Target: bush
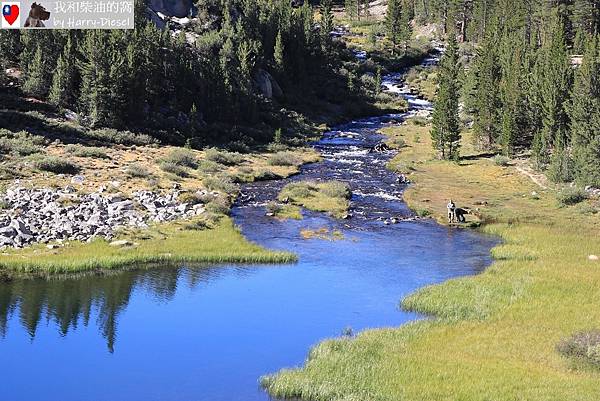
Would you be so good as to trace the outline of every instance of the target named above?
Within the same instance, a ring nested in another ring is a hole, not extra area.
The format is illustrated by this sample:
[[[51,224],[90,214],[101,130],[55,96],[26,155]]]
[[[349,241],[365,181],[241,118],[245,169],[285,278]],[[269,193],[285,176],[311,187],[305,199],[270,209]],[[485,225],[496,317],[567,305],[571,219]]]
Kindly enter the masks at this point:
[[[85,157],[94,158],[105,159],[109,158],[107,154],[105,149],[100,147],[87,147],[79,145],[68,145],[65,149],[67,153],[69,153],[77,157]]]
[[[5,154],[12,153],[21,156],[25,156],[41,152],[42,150],[42,146],[46,144],[46,141],[43,137],[30,134],[25,131],[21,131],[14,133],[5,129],[0,129],[0,152]]]
[[[135,163],[134,163],[130,165],[129,165],[126,170],[125,172],[127,176],[134,178],[145,178],[151,175],[147,168],[139,164]]]
[[[171,163],[176,165],[185,167],[196,168],[198,164],[197,159],[194,153],[190,150],[182,148],[178,148],[180,149],[175,149],[170,152],[165,159],[165,162]]]
[[[345,183],[338,181],[331,181],[326,183],[322,186],[321,191],[324,195],[335,198],[351,199],[351,191],[349,185]]]
[[[59,174],[75,174],[81,169],[76,164],[70,161],[63,158],[52,156],[47,156],[33,161],[34,167],[40,170],[54,173]]]
[[[222,192],[228,194],[236,194],[238,191],[238,187],[229,177],[224,175],[219,175],[221,176],[208,177],[203,180],[204,184],[209,190]]]
[[[221,171],[225,169],[227,167],[223,165],[213,161],[207,160],[201,160],[198,165],[198,169],[200,172],[207,173],[216,173]]]
[[[183,167],[177,164],[170,162],[164,161],[160,163],[160,167],[162,171],[173,174],[179,177],[185,178],[189,175],[185,167]]]
[[[296,166],[302,163],[295,154],[291,152],[287,152],[278,152],[270,156],[267,162],[269,165],[276,166]]]
[[[564,356],[573,358],[596,368],[600,368],[600,330],[591,330],[577,333],[570,338],[562,340],[557,346],[557,351]]]
[[[399,137],[395,137],[388,142],[395,148],[401,149],[407,146],[406,142],[403,138]]]
[[[203,203],[201,198],[197,193],[191,192],[184,192],[179,195],[178,200],[178,201],[182,203],[186,203],[191,205],[195,205],[201,203]]]
[[[230,206],[226,200],[221,197],[217,197],[213,199],[213,200],[206,204],[206,211],[213,214],[220,215],[227,215],[230,210]]]
[[[507,157],[503,155],[496,155],[493,159],[495,165],[499,166],[504,167],[508,166],[510,162],[510,158]]]
[[[566,188],[559,192],[557,196],[557,200],[561,206],[568,206],[577,204],[582,202],[587,199],[588,195],[583,189],[576,187],[572,187],[570,188]]]
[[[241,154],[232,152],[222,151],[215,148],[211,148],[205,151],[205,159],[210,161],[229,166],[236,165],[241,163],[245,160]]]
[[[257,181],[264,181],[271,180],[280,179],[283,177],[278,174],[272,171],[268,170],[261,170],[263,171],[256,172],[254,175],[254,180]]]
[[[112,143],[126,145],[137,145],[142,146],[160,144],[157,139],[145,134],[138,134],[127,131],[119,131],[115,129],[107,128],[102,129],[91,130],[86,133],[87,137]]]

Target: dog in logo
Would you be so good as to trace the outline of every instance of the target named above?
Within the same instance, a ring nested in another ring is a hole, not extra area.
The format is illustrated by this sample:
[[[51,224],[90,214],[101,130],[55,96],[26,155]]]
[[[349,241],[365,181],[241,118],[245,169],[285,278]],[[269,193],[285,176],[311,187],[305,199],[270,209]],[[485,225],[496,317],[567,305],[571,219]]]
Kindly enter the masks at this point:
[[[34,2],[31,7],[28,18],[26,20],[24,27],[45,27],[43,21],[48,20],[50,16],[50,12],[46,11],[46,9],[40,4]]]

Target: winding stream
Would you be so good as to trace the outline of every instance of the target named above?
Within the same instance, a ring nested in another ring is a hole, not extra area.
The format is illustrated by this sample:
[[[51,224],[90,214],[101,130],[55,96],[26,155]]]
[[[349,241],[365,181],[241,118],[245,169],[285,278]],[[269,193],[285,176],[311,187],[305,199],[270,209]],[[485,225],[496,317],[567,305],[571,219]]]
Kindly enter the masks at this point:
[[[368,148],[382,139],[376,131],[385,126],[399,123],[407,115],[391,115],[351,122],[337,127],[315,145],[323,154],[324,162],[306,166],[300,175],[282,181],[251,184],[243,188],[244,198],[233,210],[233,216],[247,238],[271,248],[293,251],[301,258],[297,264],[277,266],[232,266],[161,268],[61,280],[18,280],[0,284],[0,401],[162,400],[253,401],[269,399],[256,382],[261,375],[302,363],[310,347],[323,338],[340,335],[347,327],[356,332],[369,328],[397,326],[418,316],[397,310],[398,300],[420,287],[462,275],[477,274],[490,263],[489,250],[497,240],[469,231],[448,229],[427,220],[411,221],[412,215],[400,198],[405,187],[396,183],[396,177],[384,167],[392,154],[368,153]],[[353,194],[350,220],[334,220],[322,214],[306,212],[302,221],[281,221],[265,216],[264,206],[287,181],[305,179],[338,179],[351,183]],[[389,91],[408,97],[412,113],[431,105],[407,93],[401,83],[401,75],[392,75],[384,81]],[[342,240],[302,239],[301,228],[338,230],[344,235]],[[383,224],[393,216],[402,220],[399,224]]]

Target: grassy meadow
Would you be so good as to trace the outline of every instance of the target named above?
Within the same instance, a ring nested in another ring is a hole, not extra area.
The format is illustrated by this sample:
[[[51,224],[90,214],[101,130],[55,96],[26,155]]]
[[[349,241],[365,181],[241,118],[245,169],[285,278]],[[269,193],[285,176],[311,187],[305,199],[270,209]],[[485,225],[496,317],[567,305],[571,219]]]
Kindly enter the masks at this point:
[[[295,255],[285,252],[275,252],[267,250],[246,240],[228,217],[223,217],[210,229],[195,221],[181,221],[153,226],[144,230],[124,230],[120,238],[129,242],[121,246],[111,246],[109,242],[99,239],[90,243],[68,242],[61,247],[50,249],[42,244],[25,249],[6,250],[0,254],[0,271],[10,274],[40,275],[41,276],[59,273],[71,273],[95,270],[106,270],[130,267],[150,263],[272,263],[290,263],[296,260]]]
[[[403,139],[404,146],[389,167],[408,174],[414,183],[404,195],[412,209],[425,211],[440,221],[445,221],[447,198],[453,198],[458,206],[472,207],[478,216],[468,216],[469,220],[483,223],[481,230],[502,237],[503,243],[492,250],[495,263],[480,275],[456,279],[422,289],[402,300],[400,305],[403,309],[424,313],[433,317],[399,327],[366,331],[352,338],[331,339],[318,344],[310,353],[305,366],[264,377],[262,383],[273,396],[311,400],[378,400],[461,400],[465,401],[502,400],[597,400],[600,393],[600,374],[595,356],[599,348],[597,340],[575,358],[561,354],[558,349],[575,334],[596,329],[600,326],[600,262],[589,256],[600,254],[598,200],[589,199],[578,202],[565,202],[564,189],[538,185],[523,173],[523,161],[496,162],[493,157],[481,155],[469,145],[469,133],[465,134],[463,153],[465,157],[459,164],[434,160],[427,126],[410,123],[386,131],[392,143]],[[581,363],[587,357],[592,363]]]

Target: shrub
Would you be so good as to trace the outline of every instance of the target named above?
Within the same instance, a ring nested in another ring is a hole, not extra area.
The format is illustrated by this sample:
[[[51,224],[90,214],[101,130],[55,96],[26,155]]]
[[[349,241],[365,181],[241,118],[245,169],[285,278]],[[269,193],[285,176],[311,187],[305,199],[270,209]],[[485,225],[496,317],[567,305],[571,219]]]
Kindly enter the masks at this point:
[[[144,178],[149,177],[150,173],[147,168],[139,164],[135,163],[133,163],[128,166],[125,172],[127,176],[134,178]]]
[[[79,166],[72,162],[63,158],[52,156],[47,156],[42,158],[34,160],[34,167],[40,170],[54,173],[59,174],[76,174],[79,170]]]
[[[302,163],[295,154],[291,152],[287,152],[278,152],[270,156],[267,162],[269,165],[276,166],[296,166]]]
[[[171,162],[164,161],[160,163],[160,167],[162,171],[173,174],[179,177],[185,178],[189,175],[186,169],[186,168]]]
[[[263,171],[256,172],[254,175],[254,180],[257,181],[262,181],[273,180],[282,178],[280,175],[272,171],[268,170],[261,170]]]
[[[96,139],[112,143],[126,145],[138,145],[142,146],[149,145],[154,145],[160,143],[157,139],[145,134],[138,134],[127,131],[119,131],[115,129],[107,128],[99,129],[87,131],[86,136],[90,138]]]
[[[592,330],[577,333],[571,337],[563,340],[557,345],[557,351],[564,356],[573,358],[596,368],[600,368],[600,330]]]
[[[510,162],[510,158],[507,157],[503,155],[496,155],[493,159],[495,165],[504,167],[508,166]]]
[[[588,195],[583,189],[576,187],[572,187],[570,188],[566,188],[561,191],[557,195],[557,200],[561,206],[568,206],[577,204],[582,202],[587,199]]]
[[[180,166],[193,168],[197,168],[197,159],[194,153],[190,150],[183,148],[180,148],[172,150],[165,159],[165,162],[171,163]]]
[[[192,192],[182,192],[178,197],[179,202],[193,205],[197,204],[202,203],[202,199],[199,195],[199,194]]]
[[[399,137],[396,137],[390,140],[390,144],[394,147],[399,149],[403,148],[407,146],[406,142],[403,138]]]
[[[216,173],[221,171],[225,169],[227,167],[219,163],[209,160],[201,160],[198,165],[198,169],[200,172],[207,173]]]
[[[322,185],[321,191],[324,195],[335,198],[339,198],[350,199],[351,197],[351,191],[349,185],[345,183],[338,181],[331,181]]]
[[[105,149],[100,147],[89,147],[78,145],[68,145],[65,149],[67,153],[69,153],[77,157],[84,157],[105,159],[109,158],[107,154]]]
[[[203,180],[204,184],[209,190],[222,192],[228,194],[236,194],[238,190],[238,186],[227,176],[223,175],[212,177],[208,177]]]
[[[42,146],[46,144],[46,140],[43,137],[30,134],[25,131],[21,131],[14,133],[5,129],[0,129],[0,153],[12,153],[21,156],[25,156],[41,152],[42,150]]]
[[[298,199],[307,198],[313,196],[314,192],[318,190],[312,183],[308,182],[297,182],[288,184],[282,189],[281,194],[282,197],[288,197],[292,199]]]
[[[213,214],[222,215],[227,215],[230,210],[230,206],[224,198],[220,197],[216,197],[208,203],[206,205],[206,211]]]
[[[245,160],[241,154],[232,152],[222,151],[215,148],[211,148],[205,151],[205,159],[214,162],[221,164],[230,166],[240,164]]]

